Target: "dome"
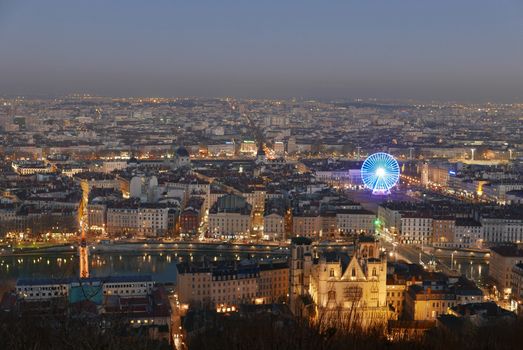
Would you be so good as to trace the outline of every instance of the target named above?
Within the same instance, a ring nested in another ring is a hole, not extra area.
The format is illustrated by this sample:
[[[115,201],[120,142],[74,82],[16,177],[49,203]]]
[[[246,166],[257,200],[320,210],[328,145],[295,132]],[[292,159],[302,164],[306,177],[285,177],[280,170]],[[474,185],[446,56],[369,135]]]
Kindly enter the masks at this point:
[[[176,150],[176,156],[181,157],[189,157],[189,153],[185,147],[181,146]]]

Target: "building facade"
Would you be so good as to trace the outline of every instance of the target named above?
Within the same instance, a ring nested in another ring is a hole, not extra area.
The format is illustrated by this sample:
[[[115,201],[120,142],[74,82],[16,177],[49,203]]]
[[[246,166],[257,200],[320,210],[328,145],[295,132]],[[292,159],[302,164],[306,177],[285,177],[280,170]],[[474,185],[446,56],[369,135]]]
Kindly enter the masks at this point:
[[[178,296],[181,303],[202,307],[214,307],[222,305],[237,306],[242,303],[264,303],[281,302],[287,300],[289,268],[287,262],[249,263],[224,261],[203,264],[183,263],[178,264],[177,287]]]
[[[345,210],[338,210],[336,213],[336,224],[340,234],[346,235],[359,234],[373,234],[375,231],[375,226],[374,221],[376,220],[376,216],[371,212],[363,209],[355,210],[357,209],[352,210],[349,209]]]
[[[523,262],[523,250],[513,243],[512,245],[505,245],[493,247],[491,249],[491,254],[489,268],[489,275],[494,281],[498,292],[504,299],[508,299],[512,292],[512,270],[515,265]]]
[[[324,253],[309,263],[308,255],[304,252],[309,246],[303,237],[301,240],[293,240],[291,266],[291,283],[290,287],[291,307],[294,306],[295,312],[299,312],[299,297],[310,296],[318,321],[324,323],[333,325],[348,322],[352,325],[367,327],[371,325],[384,323],[388,317],[388,311],[386,295],[387,265],[385,257],[380,255],[378,243],[372,239],[363,239],[358,242],[356,250],[352,256]],[[295,305],[291,302],[294,297]]]
[[[226,195],[219,198],[209,211],[208,226],[209,234],[213,236],[223,236],[227,237],[246,236],[250,234],[251,230],[251,219],[252,207],[243,197],[234,195]]]

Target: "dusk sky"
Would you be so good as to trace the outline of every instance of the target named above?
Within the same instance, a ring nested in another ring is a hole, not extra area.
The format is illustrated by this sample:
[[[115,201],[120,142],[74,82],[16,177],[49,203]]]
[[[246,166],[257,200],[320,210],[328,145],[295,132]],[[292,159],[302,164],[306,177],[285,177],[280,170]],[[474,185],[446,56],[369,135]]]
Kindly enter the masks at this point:
[[[0,0],[0,94],[62,94],[78,92],[117,96],[204,96],[356,98],[389,98],[430,100],[523,102],[523,0],[314,0],[260,0],[254,1],[146,0]]]

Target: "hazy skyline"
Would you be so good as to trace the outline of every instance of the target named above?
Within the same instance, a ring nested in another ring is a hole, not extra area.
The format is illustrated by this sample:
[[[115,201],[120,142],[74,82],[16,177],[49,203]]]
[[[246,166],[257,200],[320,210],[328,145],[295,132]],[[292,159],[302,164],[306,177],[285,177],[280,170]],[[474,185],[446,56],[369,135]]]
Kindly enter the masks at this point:
[[[456,0],[421,1],[417,0],[263,1],[132,1],[0,0],[0,94],[64,94],[76,92],[118,96],[209,96],[355,98],[388,98],[433,100],[522,102],[523,97],[523,3],[518,0]]]

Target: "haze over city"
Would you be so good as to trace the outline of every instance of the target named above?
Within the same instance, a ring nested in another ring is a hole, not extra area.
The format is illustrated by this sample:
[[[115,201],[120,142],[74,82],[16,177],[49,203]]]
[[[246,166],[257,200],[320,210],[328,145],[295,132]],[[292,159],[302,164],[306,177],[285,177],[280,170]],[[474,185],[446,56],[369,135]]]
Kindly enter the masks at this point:
[[[72,93],[86,93],[109,96],[216,96],[287,98],[294,97],[334,99],[361,98],[436,100],[471,102],[517,102],[523,100],[523,4],[517,0],[414,1],[273,1],[131,1],[1,0],[0,5],[0,41],[2,45],[0,64],[0,93],[4,95],[60,95]]]

